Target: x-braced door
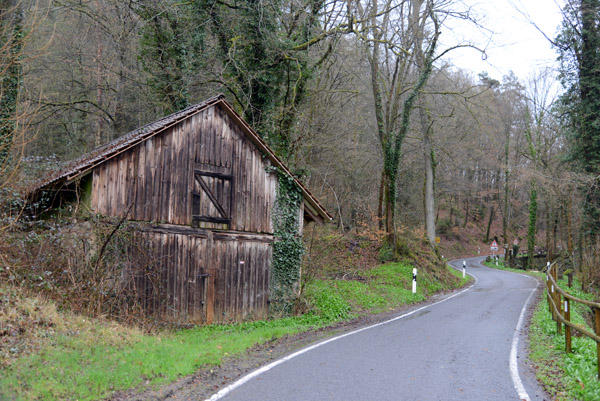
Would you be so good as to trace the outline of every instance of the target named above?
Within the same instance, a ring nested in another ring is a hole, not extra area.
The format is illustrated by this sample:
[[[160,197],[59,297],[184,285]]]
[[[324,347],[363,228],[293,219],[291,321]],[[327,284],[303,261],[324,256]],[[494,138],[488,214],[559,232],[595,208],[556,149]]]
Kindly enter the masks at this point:
[[[192,227],[202,227],[207,225],[201,223],[213,223],[225,225],[229,228],[231,221],[233,175],[217,172],[194,170],[194,185],[192,197]]]

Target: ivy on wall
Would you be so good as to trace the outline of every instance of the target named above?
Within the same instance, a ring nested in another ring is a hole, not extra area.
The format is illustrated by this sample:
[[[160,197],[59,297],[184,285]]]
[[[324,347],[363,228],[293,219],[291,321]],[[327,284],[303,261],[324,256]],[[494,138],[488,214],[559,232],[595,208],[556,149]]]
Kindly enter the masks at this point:
[[[275,239],[273,246],[273,255],[271,264],[270,285],[270,308],[272,313],[282,315],[291,314],[298,290],[300,278],[302,256],[304,252],[303,244],[299,229],[300,209],[303,198],[300,190],[292,177],[282,171],[277,170],[278,178],[277,196],[272,216]]]

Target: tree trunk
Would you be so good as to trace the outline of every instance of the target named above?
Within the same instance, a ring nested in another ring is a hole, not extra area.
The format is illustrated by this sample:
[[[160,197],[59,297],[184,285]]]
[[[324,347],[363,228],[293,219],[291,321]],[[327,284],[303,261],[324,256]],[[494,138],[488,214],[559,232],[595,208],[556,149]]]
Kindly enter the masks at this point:
[[[491,225],[494,217],[494,206],[492,205],[490,209],[490,213],[486,231],[485,242],[486,244],[489,243],[489,239]]]
[[[534,266],[533,261],[534,261],[535,245],[536,226],[537,220],[537,193],[536,186],[534,181],[531,182],[530,193],[529,216],[529,223],[527,240],[528,248],[527,269],[533,269]]]
[[[465,216],[463,224],[463,228],[466,228],[469,215],[469,197],[466,197],[466,201],[465,199],[466,205],[465,212]]]
[[[23,12],[21,2],[1,2],[0,4],[6,7],[0,13],[0,48],[3,59],[0,59],[0,185],[9,176],[8,171],[12,161],[11,154],[15,140],[17,128],[17,113],[19,90],[23,75],[23,68],[19,60],[22,54],[24,36],[23,27]],[[2,38],[4,28],[7,34]]]
[[[546,243],[547,261],[552,262],[551,241],[551,212],[552,208],[548,203],[546,214]]]
[[[384,171],[382,171],[381,176],[379,188],[378,203],[378,210],[377,214],[378,226],[380,230],[384,230],[384,208],[383,210],[384,202],[384,196],[385,180]]]
[[[393,210],[393,205],[390,205],[390,190],[389,186],[390,176],[387,148],[390,146],[389,142],[392,135],[385,123],[384,116],[384,108],[382,98],[382,91],[380,87],[380,74],[379,70],[380,54],[380,44],[379,39],[382,34],[381,30],[375,29],[373,34],[374,36],[372,51],[370,56],[371,88],[373,96],[375,116],[377,127],[377,135],[379,139],[384,159],[384,164],[381,176],[378,204],[378,216],[380,229],[385,228],[389,237],[391,226],[393,228],[393,217],[388,213]],[[373,0],[373,8],[377,13],[378,9],[377,0]],[[374,15],[372,19],[373,28],[377,26],[377,21]],[[385,210],[385,225],[384,223],[383,214]]]
[[[559,212],[555,210],[554,214],[553,223],[553,230],[552,253],[553,255],[557,255],[557,233],[559,222]]]
[[[385,218],[385,226],[386,230],[387,238],[390,244],[395,244],[395,228],[394,224],[395,216],[395,186],[393,182],[394,178],[386,174],[384,179],[385,185]]]
[[[436,228],[435,225],[435,205],[434,182],[435,178],[434,171],[434,152],[431,141],[430,134],[430,122],[423,104],[421,104],[420,112],[421,124],[423,131],[423,145],[425,164],[425,184],[424,195],[425,227],[427,237],[432,247],[435,247]]]
[[[510,210],[510,203],[509,199],[510,193],[509,181],[510,177],[510,162],[509,158],[510,142],[510,130],[508,127],[506,130],[505,155],[505,159],[506,167],[505,165],[504,184],[504,196],[503,219],[502,218],[503,226],[503,238],[504,244],[508,244],[508,229],[510,222],[509,214]],[[505,247],[505,260],[507,260],[508,252],[508,247]]]
[[[103,46],[101,30],[99,24],[96,27],[96,46],[97,44],[96,53],[96,102],[99,108],[103,108],[103,73],[104,75],[103,66]],[[99,113],[94,118],[94,143],[97,148],[99,146],[104,142],[103,137],[103,116]],[[96,4],[97,12],[101,13],[101,6],[99,0],[96,0]]]
[[[569,256],[573,256],[573,240],[572,217],[572,199],[570,194],[569,193],[567,200],[566,212],[567,222],[567,247],[569,255]]]

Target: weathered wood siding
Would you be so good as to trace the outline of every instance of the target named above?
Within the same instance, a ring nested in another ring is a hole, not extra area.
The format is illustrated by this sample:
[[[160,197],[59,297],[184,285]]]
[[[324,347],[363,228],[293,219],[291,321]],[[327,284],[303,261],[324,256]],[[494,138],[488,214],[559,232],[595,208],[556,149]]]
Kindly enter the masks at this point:
[[[91,205],[94,212],[109,216],[126,216],[131,220],[151,222],[154,228],[138,234],[145,246],[139,265],[135,267],[132,293],[145,310],[168,319],[193,322],[228,322],[246,319],[262,319],[267,317],[268,305],[269,270],[272,252],[273,231],[271,217],[276,195],[277,174],[268,171],[271,163],[250,140],[236,121],[217,105],[197,113],[117,155],[94,168]]]
[[[193,232],[175,232],[171,229],[154,229],[137,235],[141,259],[145,262],[135,267],[132,294],[136,294],[137,304],[142,306],[146,312],[160,316],[164,319],[199,323],[212,322],[229,322],[250,319],[265,319],[268,313],[268,295],[269,269],[271,257],[270,236],[250,236],[223,232],[219,233],[201,230]]]
[[[219,322],[226,322],[250,319],[266,319],[268,314],[268,303],[269,271],[272,253],[269,239],[243,239],[223,233],[214,232],[213,251],[215,266],[214,286],[215,290],[214,311],[214,321]]]
[[[209,320],[207,315],[209,306],[207,302],[209,298],[210,258],[208,235],[185,235],[162,232],[145,232],[136,234],[137,265],[133,267],[135,272],[134,287],[129,292],[137,297],[136,304],[141,306],[146,313],[156,315],[168,320],[181,320],[190,322],[203,323]]]
[[[128,211],[131,220],[159,222],[182,225],[192,225],[195,202],[197,211],[207,216],[196,224],[201,227],[260,233],[272,233],[271,212],[275,199],[277,180],[276,174],[267,172],[270,163],[242,132],[240,127],[217,105],[200,112],[136,146],[123,152],[97,167],[93,170],[92,207],[95,212],[109,216],[121,216]],[[202,185],[214,195],[212,201]],[[213,200],[223,205],[221,209],[214,205]],[[228,216],[223,217],[221,212],[225,212]],[[204,177],[201,184],[198,178]]]

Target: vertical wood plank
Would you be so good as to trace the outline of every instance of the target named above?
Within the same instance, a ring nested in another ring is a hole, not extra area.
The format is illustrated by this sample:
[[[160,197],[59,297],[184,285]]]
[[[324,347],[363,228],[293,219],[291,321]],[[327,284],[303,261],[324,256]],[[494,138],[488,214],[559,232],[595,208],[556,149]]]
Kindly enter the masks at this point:
[[[218,269],[217,269],[215,256],[217,255],[215,244],[213,240],[212,232],[208,232],[208,237],[205,243],[205,250],[204,255],[206,255],[206,261],[204,265],[208,270],[209,275],[208,280],[206,299],[206,319],[208,324],[212,324],[215,320],[215,312],[218,311],[216,304],[216,285],[218,282],[217,277]]]
[[[136,198],[137,167],[137,153],[140,149],[137,147],[128,150],[128,170],[127,181],[126,186],[128,190],[127,195],[127,199],[126,204],[127,210],[131,209],[130,219],[134,219],[134,213]]]
[[[187,260],[186,291],[186,306],[188,313],[188,319],[197,322],[199,318],[199,315],[195,307],[195,298],[198,294],[200,289],[197,282],[201,281],[197,278],[197,266],[194,249],[196,248],[196,238],[186,235],[185,238],[187,242],[187,246],[185,250],[185,259]]]
[[[124,179],[126,167],[125,163],[125,159],[122,154],[109,161],[114,166],[113,171],[115,178],[112,197],[113,201],[111,207],[113,210],[113,215],[121,217],[124,212],[124,193],[123,189],[125,186]]]
[[[204,162],[207,164],[214,164],[214,128],[213,130],[212,108],[207,110],[206,119],[206,123],[204,135],[206,143],[205,153],[205,157]]]
[[[157,178],[157,192],[155,196],[156,201],[153,206],[157,209],[155,219],[156,221],[165,222],[167,221],[168,199],[169,188],[168,183],[168,173],[167,169],[169,169],[169,132],[165,132],[160,139],[160,145],[157,149],[158,153],[156,174]]]
[[[213,119],[214,133],[215,142],[214,153],[214,164],[218,166],[222,166],[222,155],[223,151],[222,140],[222,117],[219,109],[214,107],[214,115]]]
[[[191,219],[189,216],[188,208],[191,201],[191,181],[190,177],[193,169],[191,161],[192,159],[191,154],[194,148],[194,142],[193,123],[195,120],[195,116],[186,121],[185,124],[184,134],[182,139],[181,154],[182,155],[180,169],[181,179],[180,186],[180,203],[178,219],[178,224],[185,225],[191,224]]]
[[[154,137],[154,143],[151,168],[151,174],[152,184],[151,184],[148,192],[149,196],[148,200],[152,199],[148,206],[149,208],[149,220],[156,221],[161,221],[161,202],[163,191],[161,176],[161,170],[164,170],[164,161],[162,157],[163,143],[163,135]]]
[[[239,249],[238,244],[231,241],[226,241],[229,250],[227,258],[230,272],[229,302],[231,313],[229,318],[234,320],[237,316],[237,291],[239,279],[239,263],[236,263],[240,260]]]
[[[143,187],[143,208],[141,214],[141,218],[146,221],[152,221],[152,212],[151,207],[152,203],[153,173],[152,165],[153,167],[156,163],[155,158],[155,153],[154,149],[155,143],[155,138],[151,138],[145,141],[144,154],[143,158],[144,160]]]
[[[93,169],[92,178],[92,188],[91,205],[90,205],[92,212],[97,212],[98,210],[98,200],[100,195],[99,190],[99,168],[97,167]]]
[[[135,183],[135,205],[132,211],[133,219],[138,220],[143,220],[143,212],[145,200],[145,184],[144,180],[146,165],[145,167],[146,141],[145,141],[136,147],[136,153],[137,159],[135,175],[136,176]]]

